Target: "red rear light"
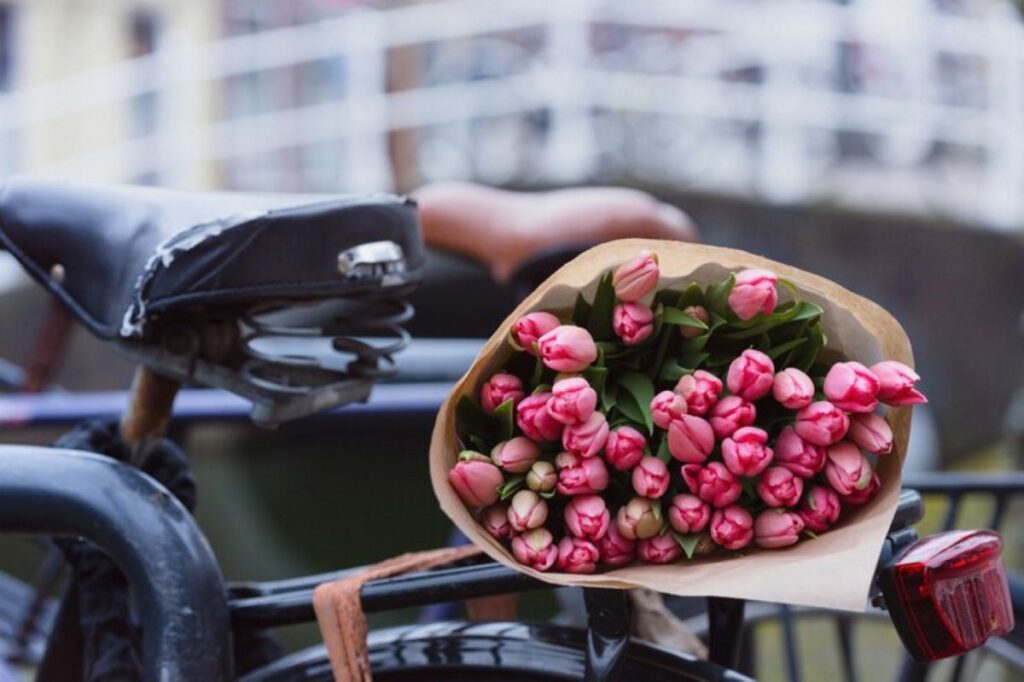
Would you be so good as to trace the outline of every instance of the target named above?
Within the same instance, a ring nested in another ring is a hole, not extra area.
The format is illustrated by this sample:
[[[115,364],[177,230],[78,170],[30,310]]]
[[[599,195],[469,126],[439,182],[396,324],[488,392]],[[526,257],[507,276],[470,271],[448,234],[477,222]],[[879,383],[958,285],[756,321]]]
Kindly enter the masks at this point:
[[[904,643],[913,656],[920,661],[930,661],[963,654],[982,645],[991,636],[1005,635],[1014,628],[1013,611],[1002,560],[1002,541],[997,533],[985,530],[952,531],[925,538],[910,546],[897,557],[892,568],[884,572],[880,581],[892,618]]]

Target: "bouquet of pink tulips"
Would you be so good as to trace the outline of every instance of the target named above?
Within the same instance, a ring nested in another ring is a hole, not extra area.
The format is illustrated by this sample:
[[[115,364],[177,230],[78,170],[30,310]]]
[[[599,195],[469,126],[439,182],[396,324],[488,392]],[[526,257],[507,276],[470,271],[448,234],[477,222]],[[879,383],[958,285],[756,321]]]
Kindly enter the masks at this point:
[[[918,376],[907,364],[882,357],[868,366],[828,344],[826,309],[803,295],[799,285],[765,267],[729,268],[713,279],[663,278],[656,247],[621,254],[618,264],[599,273],[591,296],[577,290],[571,307],[531,309],[510,319],[502,350],[490,354],[501,363],[485,373],[454,402],[454,430],[460,450],[447,467],[445,479],[480,527],[520,564],[533,571],[572,574],[607,573],[638,564],[690,564],[712,558],[811,544],[876,495],[884,484],[875,469],[893,450],[895,434],[882,410],[926,401],[916,387]]]

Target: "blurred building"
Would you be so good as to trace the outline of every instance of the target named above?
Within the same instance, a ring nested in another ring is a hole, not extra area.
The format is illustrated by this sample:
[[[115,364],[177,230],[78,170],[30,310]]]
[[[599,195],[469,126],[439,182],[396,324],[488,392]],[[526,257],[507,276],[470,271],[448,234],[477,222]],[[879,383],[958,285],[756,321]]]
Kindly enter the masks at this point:
[[[149,0],[20,0],[0,4],[0,158],[2,171],[39,171],[79,177],[197,187],[316,191],[406,189],[433,179],[461,178],[517,187],[604,181],[663,186],[791,204],[828,203],[866,209],[944,216],[1007,229],[1024,224],[1024,34],[1015,6],[1007,0],[877,0],[756,2],[749,0],[615,2],[611,0],[358,2],[342,0]]]

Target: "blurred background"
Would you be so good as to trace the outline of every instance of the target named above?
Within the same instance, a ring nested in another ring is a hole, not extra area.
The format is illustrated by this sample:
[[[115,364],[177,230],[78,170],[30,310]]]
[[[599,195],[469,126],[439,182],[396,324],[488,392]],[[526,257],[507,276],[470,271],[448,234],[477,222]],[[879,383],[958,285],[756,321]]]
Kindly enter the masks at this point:
[[[0,4],[0,173],[42,173],[82,180],[147,184],[178,188],[289,192],[407,192],[428,183],[456,179],[527,191],[588,184],[626,185],[642,189],[687,211],[708,243],[739,247],[816,271],[883,304],[905,325],[914,345],[931,410],[917,412],[913,469],[1015,470],[1024,433],[1024,400],[1015,402],[1022,366],[1020,315],[1024,305],[1024,29],[1018,5],[1007,0],[710,0],[623,2],[596,0],[414,0],[402,3],[313,0],[3,0]],[[204,495],[199,515],[230,575],[264,578],[336,568],[443,543],[448,531],[425,481],[429,415],[397,424],[313,422],[259,434],[244,423],[201,423],[179,432],[194,460]],[[451,254],[435,253],[426,286],[416,296],[418,337],[465,337],[454,357],[456,371],[511,307],[517,292],[491,280],[486,269]],[[23,365],[48,319],[46,300],[8,260],[0,261],[0,356]],[[57,385],[79,391],[124,389],[131,370],[114,352],[77,332],[54,378]],[[377,509],[367,487],[387,459],[408,463],[388,484],[407,501],[404,508]],[[897,663],[898,647],[889,629],[863,635],[884,654],[864,663],[885,672]],[[812,651],[803,673],[826,679],[837,664],[835,651]],[[44,443],[60,430],[11,428],[4,438]],[[778,631],[758,630],[758,654],[777,663]],[[1023,566],[1020,525],[1005,531],[1014,566]],[[434,314],[455,302],[466,312],[455,330]],[[29,567],[34,559],[0,544],[0,551]]]

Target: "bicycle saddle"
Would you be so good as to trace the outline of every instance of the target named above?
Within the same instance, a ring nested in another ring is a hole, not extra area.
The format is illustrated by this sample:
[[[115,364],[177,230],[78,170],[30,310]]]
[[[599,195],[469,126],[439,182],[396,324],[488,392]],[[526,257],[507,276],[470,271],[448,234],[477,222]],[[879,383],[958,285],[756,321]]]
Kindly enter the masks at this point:
[[[0,247],[8,249],[33,277],[63,302],[88,329],[164,375],[228,389],[254,401],[253,419],[270,424],[367,397],[374,381],[394,370],[391,355],[402,348],[409,337],[400,326],[412,313],[401,297],[419,280],[426,258],[413,201],[392,195],[344,196],[193,193],[136,187],[112,187],[17,177],[0,183]]]

